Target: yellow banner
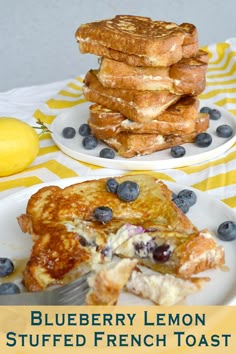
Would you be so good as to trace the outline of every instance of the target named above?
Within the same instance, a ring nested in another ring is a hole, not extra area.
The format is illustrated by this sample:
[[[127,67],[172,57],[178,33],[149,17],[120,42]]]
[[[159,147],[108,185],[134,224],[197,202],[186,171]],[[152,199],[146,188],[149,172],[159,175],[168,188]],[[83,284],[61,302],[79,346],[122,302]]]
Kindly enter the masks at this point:
[[[236,346],[236,307],[227,306],[197,307],[178,306],[168,307],[150,306],[146,307],[140,306],[127,307],[123,306],[111,307],[48,307],[0,306],[0,353],[4,354],[11,353],[23,354],[28,353],[55,353],[83,353],[87,354],[100,353],[133,353],[137,354],[154,353],[192,353],[197,354],[214,353],[234,354]]]

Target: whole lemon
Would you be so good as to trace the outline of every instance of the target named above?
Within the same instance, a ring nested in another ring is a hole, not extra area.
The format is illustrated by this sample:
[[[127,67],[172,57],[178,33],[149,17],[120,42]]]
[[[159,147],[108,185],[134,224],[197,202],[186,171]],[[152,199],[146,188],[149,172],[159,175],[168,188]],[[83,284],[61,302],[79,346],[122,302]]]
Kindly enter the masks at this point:
[[[39,142],[38,135],[32,127],[26,123],[20,120],[15,118],[5,117],[0,117],[0,177],[7,176],[20,172],[27,168],[33,161],[37,155],[39,150]]]

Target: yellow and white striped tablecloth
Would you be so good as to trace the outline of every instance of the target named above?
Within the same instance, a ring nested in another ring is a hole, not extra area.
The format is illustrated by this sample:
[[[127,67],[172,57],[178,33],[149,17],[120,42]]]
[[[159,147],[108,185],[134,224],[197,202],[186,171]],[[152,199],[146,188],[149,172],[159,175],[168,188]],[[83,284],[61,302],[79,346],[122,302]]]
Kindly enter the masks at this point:
[[[74,160],[60,151],[51,139],[50,134],[45,134],[40,137],[40,150],[38,156],[29,168],[22,172],[12,176],[0,178],[0,199],[14,192],[35,184],[61,179],[79,176],[108,176],[132,173],[140,173],[144,171],[134,171],[114,170],[92,165]],[[7,100],[12,109],[11,113],[0,108],[0,115],[20,117],[34,126],[36,119],[40,118],[43,122],[50,124],[59,112],[70,109],[84,101],[81,90],[82,78],[78,78],[59,83],[19,90],[19,95],[17,89],[0,95],[0,105]],[[230,149],[213,160],[192,166],[159,171],[157,170],[147,172],[160,178],[193,187],[206,192],[227,204],[232,208],[236,208],[236,143]],[[236,38],[227,39],[224,43],[215,44],[202,48],[209,52],[210,59],[207,77],[207,86],[204,92],[200,97],[203,101],[210,102],[223,107],[236,116]],[[51,94],[42,104],[43,93],[42,89]],[[23,105],[19,105],[21,101],[27,102]],[[17,110],[17,101],[20,108]]]

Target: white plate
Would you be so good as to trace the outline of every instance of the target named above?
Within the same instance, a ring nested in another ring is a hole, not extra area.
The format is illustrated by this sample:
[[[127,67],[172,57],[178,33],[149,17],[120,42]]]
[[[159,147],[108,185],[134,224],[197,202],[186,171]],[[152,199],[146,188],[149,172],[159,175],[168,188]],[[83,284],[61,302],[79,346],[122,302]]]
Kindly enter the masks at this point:
[[[114,159],[99,158],[99,151],[106,146],[105,144],[100,141],[97,147],[93,150],[87,150],[82,147],[82,138],[78,133],[74,139],[65,139],[62,135],[62,131],[64,127],[71,126],[78,132],[79,126],[83,123],[87,123],[89,112],[89,107],[91,103],[86,102],[64,112],[59,114],[52,124],[50,128],[52,132],[52,137],[56,145],[66,154],[78,160],[100,166],[108,168],[130,170],[148,170],[176,168],[178,167],[191,165],[209,160],[228,150],[236,140],[236,120],[229,112],[217,106],[204,102],[204,106],[208,106],[212,108],[216,108],[220,110],[223,116],[217,121],[210,120],[210,126],[207,132],[212,135],[213,141],[209,147],[205,148],[200,148],[192,143],[185,144],[186,151],[186,155],[180,158],[173,158],[170,154],[170,149],[165,150],[153,153],[149,155],[135,157],[127,159],[116,155]],[[223,124],[229,124],[233,129],[233,136],[227,139],[218,137],[216,134],[216,127]]]
[[[75,183],[94,178],[94,177],[83,178],[81,177],[61,180],[51,183],[37,185],[26,189],[1,200],[0,201],[0,223],[1,227],[0,240],[0,257],[9,257],[22,267],[22,260],[26,260],[29,256],[32,243],[30,236],[22,233],[19,227],[16,219],[20,214],[24,213],[29,197],[44,185],[56,185],[63,187]],[[219,240],[218,242],[224,246],[226,258],[226,265],[230,267],[229,271],[214,270],[206,271],[201,275],[211,277],[211,281],[206,283],[203,290],[194,295],[188,297],[187,304],[192,305],[236,305],[236,241],[224,242]],[[228,220],[236,221],[236,215],[234,211],[224,204],[210,197],[205,193],[195,190],[197,197],[197,204],[191,208],[188,215],[194,224],[200,229],[206,228],[215,233],[218,226],[221,222]],[[120,304],[132,305],[139,304],[146,304],[148,303],[137,297],[123,293],[120,299]],[[173,183],[165,182],[175,193],[186,187]],[[12,280],[19,284],[21,280],[21,275],[16,265],[16,274]]]

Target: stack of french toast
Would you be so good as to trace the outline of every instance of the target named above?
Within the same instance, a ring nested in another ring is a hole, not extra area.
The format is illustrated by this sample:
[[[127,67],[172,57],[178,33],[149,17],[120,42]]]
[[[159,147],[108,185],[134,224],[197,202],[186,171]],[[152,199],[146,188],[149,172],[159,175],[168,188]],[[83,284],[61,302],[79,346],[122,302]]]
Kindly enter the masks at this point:
[[[94,103],[90,108],[90,114],[88,122],[94,135],[116,150],[120,156],[128,158],[138,155],[144,155],[185,143],[194,141],[198,133],[206,131],[209,125],[209,115],[204,113],[199,113],[199,103],[198,96],[205,89],[208,60],[208,54],[199,48],[197,28],[191,23],[183,23],[179,25],[171,22],[155,21],[149,18],[127,15],[118,15],[114,18],[81,25],[76,32],[76,37],[81,53],[88,53],[98,55],[100,64],[98,69],[88,71],[84,79],[83,93],[86,99]]]

